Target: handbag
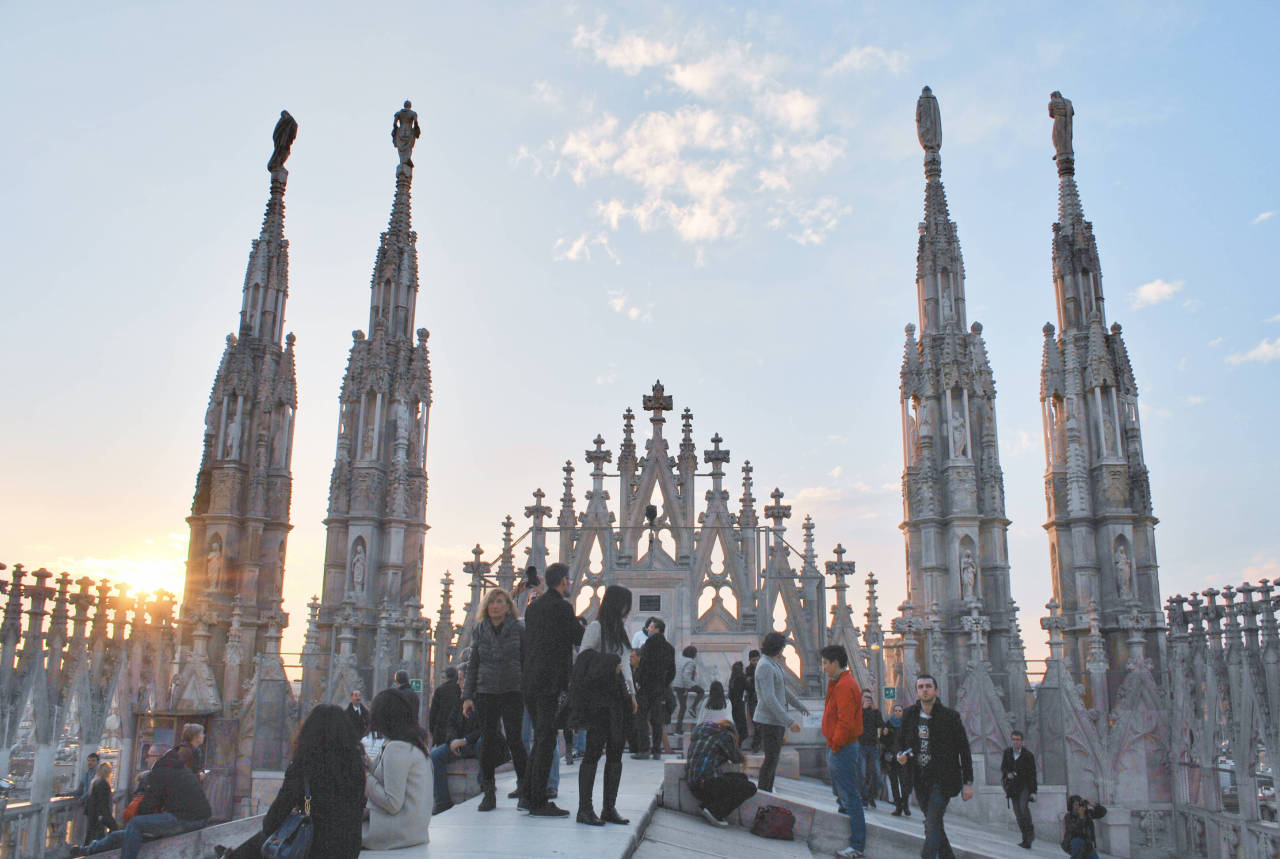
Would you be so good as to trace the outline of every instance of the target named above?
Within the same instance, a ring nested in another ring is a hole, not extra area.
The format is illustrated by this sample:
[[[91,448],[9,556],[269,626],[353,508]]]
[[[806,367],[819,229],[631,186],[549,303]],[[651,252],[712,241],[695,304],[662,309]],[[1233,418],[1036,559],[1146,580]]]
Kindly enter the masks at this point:
[[[314,834],[311,816],[311,797],[308,780],[304,777],[304,801],[302,810],[295,808],[278,828],[266,839],[260,851],[264,859],[306,859],[310,850]]]
[[[795,816],[789,809],[781,806],[769,805],[758,808],[750,832],[760,837],[782,840],[794,840]]]

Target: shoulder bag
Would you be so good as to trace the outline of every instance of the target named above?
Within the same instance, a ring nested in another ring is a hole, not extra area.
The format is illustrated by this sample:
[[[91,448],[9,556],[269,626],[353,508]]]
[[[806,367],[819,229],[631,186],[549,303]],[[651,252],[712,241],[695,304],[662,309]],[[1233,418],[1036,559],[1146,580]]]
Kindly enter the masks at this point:
[[[311,797],[308,780],[304,777],[304,800],[302,809],[294,809],[276,831],[269,836],[261,848],[261,854],[264,859],[307,859],[313,839],[313,825],[311,817]]]

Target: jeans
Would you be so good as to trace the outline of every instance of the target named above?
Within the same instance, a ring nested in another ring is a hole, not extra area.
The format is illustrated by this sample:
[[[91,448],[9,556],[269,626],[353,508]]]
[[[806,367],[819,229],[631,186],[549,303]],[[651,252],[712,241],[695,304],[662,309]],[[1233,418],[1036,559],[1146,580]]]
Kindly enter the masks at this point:
[[[921,855],[923,859],[956,859],[945,832],[944,817],[950,798],[945,796],[939,784],[917,786],[917,798],[925,815],[924,829],[925,837]]]
[[[697,788],[691,787],[690,791],[703,807],[719,820],[723,820],[749,798],[757,792],[756,786],[742,773],[731,772],[704,780]]]
[[[1017,795],[1011,798],[1016,821],[1022,834],[1025,843],[1030,843],[1034,840],[1035,832],[1030,809],[1030,792],[1028,788],[1022,788]]]
[[[86,853],[96,853],[119,848],[121,852],[121,859],[136,859],[141,847],[144,836],[152,838],[162,838],[203,828],[208,820],[191,821],[180,819],[167,811],[153,814],[137,815],[123,828],[115,831],[89,845],[86,849]]]
[[[1071,859],[1098,859],[1098,853],[1082,838],[1076,837],[1070,843],[1071,850],[1070,855]]]
[[[760,767],[757,781],[760,790],[772,792],[783,740],[786,729],[782,726],[755,722],[756,733],[760,736],[764,751],[764,759]]]
[[[554,790],[558,792],[560,759],[557,753],[557,732],[554,724],[560,698],[556,693],[548,695],[540,694],[529,698],[523,720],[522,734],[525,743],[531,744],[529,775],[526,785],[526,797],[531,807],[538,808],[546,803],[548,791]]]
[[[692,687],[674,689],[678,700],[677,733],[683,733],[683,723],[686,712],[687,698],[689,694],[693,693],[695,697],[692,707],[687,708],[691,720],[696,722],[697,712],[705,693],[703,688],[696,685]]]
[[[881,784],[879,765],[879,745],[864,745],[859,743],[860,750],[863,758],[863,767],[865,776],[863,794],[863,801],[868,804],[873,804],[880,794]]]
[[[499,755],[499,726],[503,729],[513,764],[520,781],[524,780],[527,762],[526,751],[521,737],[522,719],[524,713],[523,698],[519,690],[500,694],[486,693],[475,693],[475,704],[482,729],[483,750],[479,760],[482,784],[489,785],[494,782],[494,773]]]
[[[846,811],[850,820],[850,837],[849,846],[859,851],[864,851],[866,846],[867,832],[861,797],[861,791],[863,782],[862,761],[859,745],[856,741],[836,750],[827,747],[827,764],[832,783],[840,804]]]

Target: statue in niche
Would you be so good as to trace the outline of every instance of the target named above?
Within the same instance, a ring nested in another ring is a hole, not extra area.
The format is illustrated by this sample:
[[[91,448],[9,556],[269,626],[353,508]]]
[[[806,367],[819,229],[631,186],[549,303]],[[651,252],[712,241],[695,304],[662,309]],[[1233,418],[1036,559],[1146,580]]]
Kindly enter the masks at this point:
[[[412,110],[411,101],[406,100],[402,109],[395,114],[393,128],[391,134],[399,155],[401,166],[414,167],[411,157],[416,140],[421,136],[421,131],[418,121],[418,114]]]
[[[220,539],[216,534],[210,542],[206,558],[206,579],[208,589],[216,591],[222,588],[222,568],[223,560],[222,555],[223,547]]]
[[[954,457],[959,458],[967,457],[969,453],[968,448],[968,430],[966,418],[963,414],[952,412],[952,452]]]
[[[920,418],[918,406],[907,414],[908,461],[912,463],[916,462],[919,455],[920,433]]]
[[[1074,110],[1071,101],[1067,99],[1058,91],[1054,91],[1051,95],[1048,107],[1050,117],[1054,119],[1052,134],[1052,139],[1056,153],[1053,159],[1068,158],[1073,158],[1073,122]]]
[[[268,170],[273,172],[284,167],[285,162],[290,154],[292,144],[296,138],[298,128],[298,124],[287,110],[282,110],[278,121],[273,132],[274,151],[268,164]]]
[[[1103,433],[1104,455],[1118,452],[1115,435],[1114,426],[1110,418],[1105,412],[1100,417],[1102,424]]]
[[[919,436],[920,440],[933,438],[933,424],[931,414],[930,403],[926,400],[920,402],[919,411]]]
[[[370,414],[363,429],[362,447],[361,458],[366,460],[375,458],[375,434],[376,428],[372,414]]]
[[[223,454],[223,459],[237,459],[239,455],[239,450],[241,431],[241,417],[235,406],[230,405],[231,417],[228,421],[225,434]]]
[[[972,551],[966,548],[963,552],[960,563],[960,574],[963,600],[967,601],[976,598],[975,590],[977,577],[977,568],[973,556]]]
[[[366,551],[363,543],[359,543],[355,548],[352,561],[352,586],[354,591],[358,593],[363,593],[365,587],[366,575]]]
[[[1119,594],[1122,600],[1127,601],[1135,597],[1134,588],[1132,566],[1123,543],[1119,543],[1115,549],[1114,562]]]
[[[939,151],[941,144],[941,125],[940,112],[937,99],[933,94],[930,87],[924,86],[917,102],[916,119],[919,143],[927,151]]]

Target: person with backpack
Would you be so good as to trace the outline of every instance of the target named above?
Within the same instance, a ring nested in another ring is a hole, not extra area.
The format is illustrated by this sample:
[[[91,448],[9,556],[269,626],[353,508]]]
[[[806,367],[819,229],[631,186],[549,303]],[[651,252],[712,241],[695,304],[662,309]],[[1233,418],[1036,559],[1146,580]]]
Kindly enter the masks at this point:
[[[925,815],[925,839],[921,859],[954,859],[954,853],[945,832],[944,817],[948,803],[959,793],[964,801],[972,799],[974,777],[970,747],[966,731],[958,713],[938,700],[936,680],[931,674],[919,674],[916,681],[917,701],[905,711],[899,734],[898,763],[910,766],[917,801]]]
[[[365,801],[365,765],[358,729],[348,713],[335,705],[321,704],[312,709],[295,736],[292,757],[285,772],[283,783],[263,819],[262,829],[235,849],[218,844],[214,849],[217,856],[235,859],[260,859],[262,846],[295,810],[304,810],[309,796],[312,827],[312,855],[322,855],[329,859],[356,859],[361,849],[361,819]]]
[[[735,809],[757,792],[757,787],[742,772],[724,771],[729,765],[744,763],[744,757],[738,743],[734,726],[730,719],[722,718],[713,722],[702,722],[693,729],[685,771],[686,780],[691,793],[699,802],[702,814],[712,824],[722,828],[729,825],[725,818]]]
[[[1073,795],[1068,798],[1067,811],[1063,824],[1063,837],[1060,847],[1074,859],[1098,859],[1094,821],[1103,817],[1107,814],[1106,808],[1100,804],[1091,803],[1079,795]]]
[[[847,812],[850,822],[850,842],[835,855],[843,859],[861,859],[866,848],[867,830],[862,802],[863,771],[859,738],[862,732],[861,690],[848,668],[848,652],[840,645],[828,645],[820,650],[821,668],[829,680],[822,722],[822,733],[827,742],[826,756],[830,777],[840,805]]]

